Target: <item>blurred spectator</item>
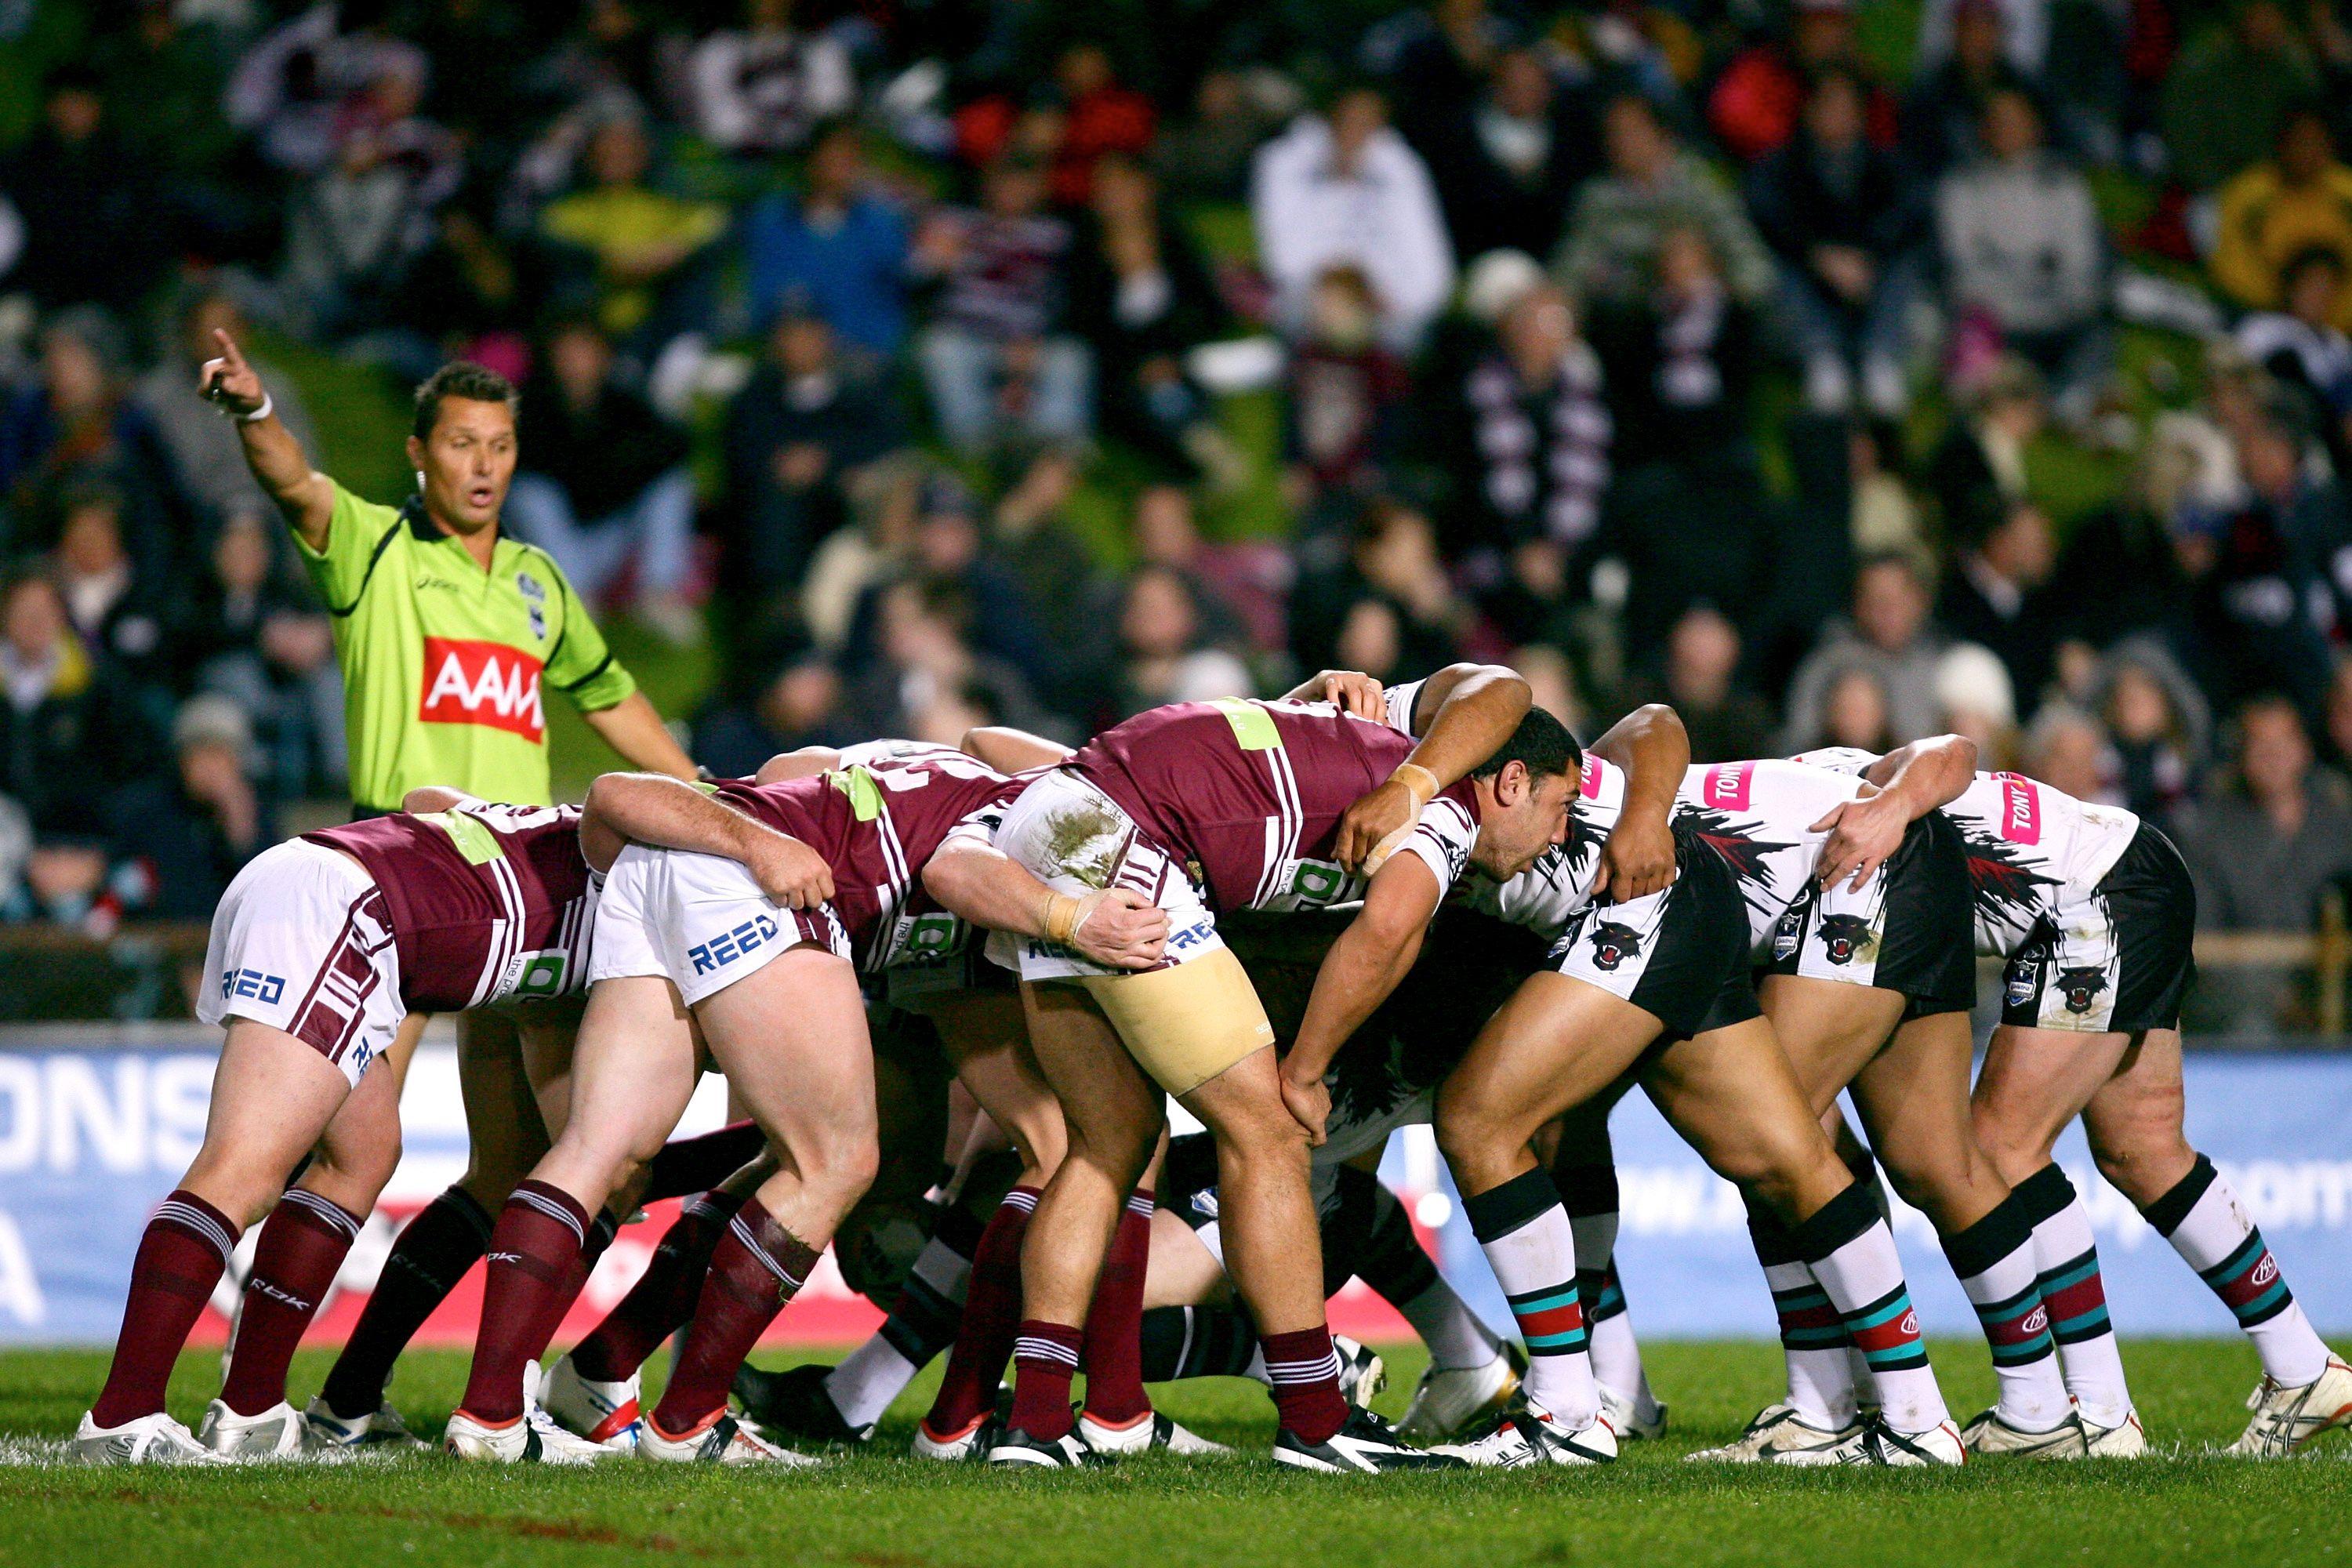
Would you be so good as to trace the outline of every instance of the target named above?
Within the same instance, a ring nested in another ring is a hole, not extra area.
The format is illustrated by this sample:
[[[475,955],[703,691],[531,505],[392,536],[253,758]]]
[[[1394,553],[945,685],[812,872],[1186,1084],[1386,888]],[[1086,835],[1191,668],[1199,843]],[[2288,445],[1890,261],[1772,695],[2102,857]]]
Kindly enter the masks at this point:
[[[1969,519],[1990,516],[2028,499],[2025,450],[2043,430],[2047,418],[2041,377],[2031,364],[2014,356],[2000,356],[1959,394],[1958,412],[1927,464],[1927,484],[1948,531],[1966,527]]]
[[[1516,42],[1516,28],[1486,0],[1434,0],[1429,5],[1401,10],[1366,30],[1359,52],[1362,66],[1384,79],[1416,137],[1473,100],[1500,52]]]
[[[975,455],[1013,437],[1044,442],[1081,440],[1091,427],[1092,365],[1087,345],[1065,332],[1071,227],[1045,211],[1045,182],[1043,167],[1024,154],[1004,154],[982,174],[982,205],[933,214],[918,231],[913,266],[936,287],[937,299],[917,346],[934,416],[946,440],[961,452]]]
[[[1565,89],[1537,49],[1517,47],[1496,56],[1480,97],[1433,128],[1426,149],[1432,178],[1442,201],[1455,255],[1468,259],[1502,247],[1547,256],[1558,244],[1575,188],[1594,171],[1598,135],[1589,98]]]
[[[121,333],[97,307],[78,307],[53,317],[42,333],[37,382],[16,390],[0,407],[0,490],[13,509],[17,548],[42,548],[53,541],[64,496],[76,486],[94,480],[111,486],[121,498],[123,535],[130,552],[151,581],[163,581],[172,561],[174,540],[182,536],[180,496],[156,426],[141,406],[124,395]]]
[[[2191,192],[2210,192],[2269,152],[2290,108],[2316,95],[2321,84],[2316,67],[2281,0],[2239,0],[2228,9],[2226,23],[2189,42],[2163,82],[2159,124],[2174,176]]]
[[[1944,582],[1936,615],[1950,636],[1987,647],[2001,659],[2014,689],[2029,711],[2052,676],[2058,633],[2060,595],[2052,584],[2057,542],[2046,514],[2029,500],[1956,519],[1947,529],[1958,552]]]
[[[199,391],[200,366],[221,353],[214,332],[226,330],[244,347],[247,359],[262,376],[278,417],[307,450],[317,451],[313,426],[298,385],[265,355],[255,350],[244,314],[226,292],[201,289],[189,295],[158,363],[137,381],[131,396],[156,426],[179,489],[205,509],[213,523],[237,512],[268,505],[247,464],[236,428]]]
[[[225,28],[218,19],[181,16],[182,8],[164,0],[145,0],[131,7],[127,26],[93,42],[92,60],[107,101],[107,120],[117,128],[127,153],[143,168],[167,179],[170,195],[183,210],[199,201],[208,204],[231,200],[222,176],[229,163],[236,135],[221,110],[226,75],[223,49]]]
[[[5,750],[0,750],[0,790],[24,805],[37,834],[94,833],[103,829],[102,793],[92,781],[131,782],[152,766],[142,726],[122,681],[110,667],[93,661],[70,629],[61,595],[49,578],[28,572],[0,584],[0,691],[6,699]]]
[[[2137,640],[2116,647],[2102,667],[2099,705],[2116,752],[2121,803],[2145,818],[2164,823],[2188,800],[2200,780],[2210,721],[2204,700],[2175,661],[2154,644]]]
[[[689,721],[695,757],[717,777],[742,777],[755,773],[773,754],[811,744],[843,745],[863,738],[847,728],[840,712],[844,694],[839,674],[820,652],[797,637],[774,640],[755,658],[745,658],[735,675]]]
[[[2060,412],[2080,418],[2105,386],[2113,354],[2105,238],[2090,187],[2081,174],[2045,152],[2042,118],[2027,94],[2004,89],[1987,100],[1982,126],[1985,154],[1945,175],[1935,193],[1937,226],[1951,308],[1960,331],[1989,330],[2052,378]]]
[[[742,224],[749,300],[755,316],[764,320],[784,308],[822,317],[844,344],[882,359],[895,354],[906,336],[908,238],[907,219],[898,205],[873,186],[865,168],[863,134],[853,122],[841,121],[819,130],[810,148],[799,193],[776,192],[760,198],[745,212]]]
[[[1738,159],[1751,162],[1784,148],[1799,127],[1801,107],[1811,89],[1825,73],[1837,72],[1852,76],[1861,91],[1870,141],[1882,147],[1892,146],[1896,132],[1896,109],[1891,96],[1856,78],[1860,63],[1855,48],[1853,0],[1795,0],[1793,18],[1785,34],[1766,35],[1735,55],[1717,79],[1707,100],[1707,121],[1720,142]]]
[[[704,139],[723,151],[753,156],[792,151],[803,143],[815,122],[853,108],[856,88],[846,52],[835,38],[794,26],[794,0],[744,0],[742,27],[716,29],[698,43],[687,63],[691,119]]]
[[[1561,556],[1594,535],[1611,474],[1610,453],[1615,427],[1604,400],[1601,360],[1579,334],[1575,311],[1559,288],[1543,284],[1526,292],[1502,315],[1495,346],[1477,362],[1462,385],[1445,467],[1457,487],[1447,552],[1458,557],[1470,551],[1506,552],[1540,541]]]
[[[2065,593],[2060,634],[2100,646],[2142,631],[2173,640],[2187,636],[2189,588],[2173,531],[2174,519],[2198,510],[2196,471],[2201,447],[2216,444],[2233,469],[2227,441],[2198,421],[2176,415],[2159,421],[2116,500],[2074,524],[2052,577]]]
[[[1688,227],[1703,234],[1720,262],[1733,297],[1751,305],[1762,301],[1773,287],[1771,255],[1733,195],[1699,157],[1680,148],[1655,105],[1638,93],[1623,92],[1611,99],[1603,110],[1602,126],[1608,171],[1586,183],[1577,197],[1565,242],[1551,262],[1553,273],[1575,297],[1588,303],[1638,301],[1654,287],[1659,247],[1667,231]]]
[[[1457,592],[1438,552],[1436,535],[1424,513],[1392,497],[1375,497],[1364,505],[1345,542],[1325,540],[1307,551],[1291,605],[1290,637],[1294,658],[1300,668],[1360,668],[1381,676],[1370,664],[1347,662],[1339,650],[1350,641],[1384,629],[1395,646],[1395,669],[1409,679],[1455,659],[1477,616],[1475,606]],[[1362,607],[1379,604],[1387,617],[1384,626]]]
[[[903,432],[886,400],[840,364],[831,329],[818,317],[787,312],[770,330],[767,354],[744,387],[728,405],[721,431],[725,479],[718,517],[721,551],[719,596],[739,609],[778,603],[797,589],[819,544],[848,521],[850,483],[856,472],[900,443]]]
[[[1185,368],[1184,354],[1215,334],[1223,311],[1206,268],[1184,228],[1160,204],[1155,178],[1127,154],[1112,152],[1092,165],[1089,221],[1082,225],[1071,269],[1071,325],[1095,350],[1105,429],[1140,447],[1175,472],[1193,464],[1236,484],[1238,458],[1213,422],[1212,405]]]
[[[238,869],[278,837],[267,803],[257,795],[246,769],[253,740],[246,712],[230,698],[208,694],[193,697],[182,706],[171,728],[175,766],[171,773],[131,784],[110,802],[110,851],[122,868],[116,879],[124,889],[127,911],[155,920],[206,921]]]
[[[2339,653],[2335,660],[2326,709],[2326,740],[2339,784],[2345,785],[2347,796],[2352,796],[2352,653]]]
[[[1316,283],[1335,267],[1354,267],[1369,280],[1378,305],[1379,337],[1392,349],[1410,350],[1444,306],[1454,284],[1454,260],[1427,168],[1388,122],[1388,105],[1379,91],[1360,86],[1340,93],[1325,115],[1305,114],[1256,154],[1251,205],[1260,263],[1274,289],[1276,319],[1292,334],[1307,326]]]
[[[342,683],[334,657],[330,620],[305,590],[294,584],[274,554],[281,530],[273,517],[257,508],[230,513],[215,537],[209,572],[190,595],[173,645],[173,660],[197,689],[231,697],[254,721],[266,759],[264,780],[273,799],[342,795],[347,776]]]
[[[2304,108],[2290,113],[2282,123],[2273,155],[2238,174],[2220,192],[2220,232],[2210,261],[2213,279],[2236,303],[2250,309],[2290,309],[2288,268],[2315,252],[2335,258],[2338,280],[2352,265],[2352,172],[2336,156],[2326,119],[2316,109]],[[2352,329],[2352,295],[2337,288],[2326,321],[2338,330]]]
[[[2341,252],[2315,246],[2291,258],[2280,274],[2280,310],[2250,314],[2239,322],[2233,341],[2247,358],[2305,398],[2311,416],[2319,423],[2339,475],[2352,470],[2352,339],[2336,323],[2344,301],[2351,296],[2352,266]]]
[[[2231,779],[2199,804],[2180,826],[2181,847],[2198,882],[2198,923],[2204,929],[2301,931],[2314,929],[2320,889],[2352,872],[2352,808],[2312,787],[2313,752],[2296,705],[2280,698],[2259,698],[2242,706],[2236,717],[2237,757]]]
[[[1889,722],[1889,699],[1885,679],[1874,671],[1852,662],[1835,667],[1825,688],[1820,723],[1801,742],[1807,746],[1844,747],[1876,752],[1889,751],[1896,742]]]
[[[1905,378],[1909,316],[1920,284],[1918,249],[1925,230],[1913,181],[1892,155],[1866,140],[1862,84],[1852,73],[1832,70],[1813,82],[1795,138],[1758,164],[1748,183],[1748,201],[1759,229],[1779,258],[1779,300],[1804,363],[1807,404],[1818,414],[1843,415],[1850,405],[1857,366],[1864,404],[1874,416],[1897,417],[1907,404]]]
[[[432,237],[427,205],[413,168],[393,156],[385,138],[373,127],[358,127],[341,138],[333,162],[295,187],[286,219],[287,237],[279,282],[287,308],[305,331],[334,342],[394,324],[391,309],[411,265]]]
[[[682,325],[674,297],[691,275],[697,258],[726,228],[726,214],[715,204],[673,196],[647,183],[655,153],[646,128],[633,112],[612,112],[594,128],[585,146],[586,184],[550,204],[540,217],[539,229],[593,300],[600,322],[618,343],[639,334],[647,341],[635,344],[647,356]]]
[[[2104,805],[2123,805],[2115,777],[2117,763],[2098,719],[2065,702],[2051,702],[2039,711],[2022,741],[2021,773],[2080,801]]]
[[[84,64],[57,67],[44,84],[41,119],[29,137],[0,161],[0,193],[6,200],[0,216],[0,274],[10,290],[23,290],[44,309],[89,300],[127,310],[158,277],[168,256],[170,237],[148,162],[129,153],[108,121],[108,109],[97,72]]]
[[[1738,627],[1713,605],[1696,605],[1684,612],[1665,638],[1663,669],[1657,677],[1637,679],[1631,694],[1634,701],[1660,700],[1672,705],[1685,724],[1693,763],[1743,761],[1770,755],[1776,737],[1771,707],[1738,678],[1742,647]]]
[[[251,136],[268,163],[298,174],[316,174],[332,163],[343,134],[366,113],[368,97],[387,83],[404,83],[404,96],[420,100],[430,77],[430,61],[422,48],[394,33],[394,6],[387,0],[339,0],[334,4],[314,4],[257,41],[236,64],[222,105],[231,124]]]
[[[850,685],[845,713],[854,734],[914,736],[940,704],[980,704],[992,714],[990,720],[1049,733],[1060,728],[1037,704],[1027,683],[1014,667],[973,647],[970,636],[979,621],[967,585],[950,580],[919,581],[908,578],[887,585],[874,598],[875,656]]]
[[[1189,583],[1180,572],[1147,565],[1129,578],[1118,622],[1121,654],[1115,706],[1119,719],[1160,704],[1254,695],[1255,687],[1246,666],[1228,649],[1208,645],[1202,634],[1202,618]]]
[[[623,570],[633,569],[635,612],[663,635],[680,645],[699,640],[698,619],[687,601],[694,504],[685,437],[614,378],[612,348],[593,317],[561,318],[544,338],[538,375],[523,390],[518,436],[519,468],[508,498],[508,517],[519,536],[548,552],[585,602],[602,607]]]
[[[1851,619],[1832,622],[1793,676],[1785,704],[1784,749],[1805,750],[1831,730],[1829,700],[1833,684],[1849,670],[1864,673],[1877,683],[1885,727],[1899,744],[1942,730],[1943,711],[1936,693],[1937,668],[1946,639],[1929,618],[1931,597],[1916,563],[1902,555],[1882,555],[1863,560],[1856,571]]]
[[[1955,642],[1947,646],[1936,663],[1934,694],[1941,714],[1940,728],[1963,735],[1978,744],[1979,767],[1990,771],[2018,765],[2017,730],[2019,712],[2016,689],[2006,667],[1996,654],[1977,643]]]
[[[1981,158],[1986,151],[1980,133],[1987,106],[1993,96],[2003,91],[2036,93],[2035,79],[2011,56],[2010,43],[2013,34],[1997,0],[1958,0],[1954,5],[1932,6],[1927,25],[1932,28],[1938,16],[1948,19],[1947,48],[1928,52],[1902,110],[1903,151],[1913,176],[1932,179],[1949,169]],[[2019,12],[2040,12],[2040,6],[2021,4]]]
[[[1285,647],[1285,608],[1296,567],[1289,552],[1271,541],[1241,541],[1211,544],[1201,537],[1189,492],[1171,483],[1148,486],[1134,500],[1131,541],[1139,563],[1174,571],[1184,578],[1207,641],[1226,647],[1272,653]]]
[[[1380,342],[1376,299],[1367,277],[1353,266],[1335,266],[1317,280],[1301,338],[1289,355],[1286,405],[1288,418],[1286,449],[1299,499],[1358,491],[1375,481],[1384,460],[1392,454],[1408,387],[1406,363]]]
[[[1190,118],[1162,125],[1153,150],[1152,163],[1165,183],[1169,198],[1181,203],[1246,203],[1253,157],[1258,146],[1279,127],[1282,116],[1269,110],[1265,84],[1272,73],[1262,73],[1254,79],[1233,68],[1216,68],[1204,72],[1196,87]]]
[[[164,584],[141,574],[125,546],[122,496],[103,483],[85,483],[67,492],[60,509],[61,521],[55,557],[58,584],[73,634],[94,657],[110,662],[136,685],[152,684],[163,679],[166,657]]]
[[[1066,207],[1085,205],[1092,196],[1092,180],[1097,161],[1109,155],[1137,158],[1150,149],[1157,115],[1150,98],[1118,80],[1109,51],[1101,42],[1083,39],[1063,49],[1055,61],[1053,76],[1062,125],[1051,168],[1050,185],[1054,204]]]

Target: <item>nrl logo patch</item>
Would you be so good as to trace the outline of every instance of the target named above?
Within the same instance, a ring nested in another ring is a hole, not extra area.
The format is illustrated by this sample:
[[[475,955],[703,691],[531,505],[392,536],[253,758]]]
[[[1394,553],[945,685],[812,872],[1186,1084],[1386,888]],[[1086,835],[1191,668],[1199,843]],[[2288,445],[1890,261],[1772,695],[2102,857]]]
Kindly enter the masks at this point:
[[[1776,962],[1785,961],[1795,954],[1801,942],[1803,921],[1801,913],[1798,910],[1792,909],[1783,914],[1777,923],[1773,936],[1772,952]]]

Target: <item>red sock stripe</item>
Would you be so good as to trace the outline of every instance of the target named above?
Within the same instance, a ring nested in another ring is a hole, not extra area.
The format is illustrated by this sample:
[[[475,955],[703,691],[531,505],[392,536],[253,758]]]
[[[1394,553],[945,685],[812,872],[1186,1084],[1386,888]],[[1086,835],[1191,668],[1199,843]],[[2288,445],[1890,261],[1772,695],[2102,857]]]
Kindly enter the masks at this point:
[[[1523,1338],[1535,1339],[1580,1332],[1584,1325],[1580,1302],[1571,1300],[1559,1307],[1540,1311],[1517,1313],[1517,1318]]]

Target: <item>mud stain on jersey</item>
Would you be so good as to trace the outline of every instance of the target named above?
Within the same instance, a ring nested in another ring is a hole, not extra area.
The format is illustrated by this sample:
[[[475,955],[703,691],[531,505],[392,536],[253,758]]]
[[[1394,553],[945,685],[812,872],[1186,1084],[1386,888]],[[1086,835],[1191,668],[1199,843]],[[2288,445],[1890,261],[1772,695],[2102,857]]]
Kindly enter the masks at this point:
[[[1044,825],[1046,861],[1093,889],[1107,888],[1117,869],[1126,830],[1111,811],[1094,805],[1076,805],[1048,814]]]

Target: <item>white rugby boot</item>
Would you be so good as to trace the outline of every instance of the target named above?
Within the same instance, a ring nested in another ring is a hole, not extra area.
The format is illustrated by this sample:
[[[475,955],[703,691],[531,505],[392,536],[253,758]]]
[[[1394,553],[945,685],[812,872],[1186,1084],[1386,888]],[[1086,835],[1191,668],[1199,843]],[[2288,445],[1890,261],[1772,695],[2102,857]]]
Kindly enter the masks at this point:
[[[1485,1365],[1463,1368],[1427,1367],[1419,1379],[1412,1402],[1396,1428],[1400,1436],[1420,1442],[1448,1440],[1482,1418],[1508,1409],[1518,1391],[1525,1364],[1524,1352],[1508,1342]]]
[[[1109,1456],[1125,1457],[1160,1450],[1178,1457],[1232,1453],[1231,1447],[1197,1436],[1162,1412],[1155,1410],[1123,1428],[1108,1426],[1082,1413],[1075,1428],[1081,1441],[1094,1452]]]
[[[1341,1396],[1357,1408],[1369,1409],[1373,1399],[1385,1386],[1386,1370],[1382,1358],[1368,1346],[1345,1336],[1334,1334],[1331,1342],[1339,1364],[1339,1381]]]
[[[2146,1457],[2149,1450],[2141,1423],[2136,1410],[2127,1412],[2123,1421],[2113,1427],[2103,1427],[2083,1416],[2078,1408],[2075,1417],[2084,1434],[2085,1457],[2091,1458],[2135,1458]]]
[[[560,1426],[542,1409],[533,1405],[519,1418],[501,1426],[489,1426],[461,1410],[451,1415],[441,1439],[445,1451],[462,1460],[495,1463],[533,1463],[572,1466],[595,1464],[614,1457],[619,1451],[591,1443]]]
[[[1760,1463],[1781,1462],[1782,1456],[1832,1451],[1859,1436],[1865,1425],[1858,1418],[1841,1429],[1827,1429],[1808,1424],[1794,1407],[1785,1403],[1775,1403],[1752,1418],[1739,1436],[1727,1445],[1697,1450],[1685,1456],[1685,1461],[1705,1463]]]
[[[1958,1428],[1949,1419],[1925,1432],[1906,1434],[1895,1431],[1879,1419],[1862,1423],[1859,1431],[1830,1448],[1785,1451],[1771,1456],[1768,1462],[1803,1467],[1958,1468],[1968,1458]]]
[[[1473,1468],[1518,1468],[1541,1465],[1595,1466],[1613,1462],[1618,1455],[1617,1440],[1605,1415],[1597,1415],[1590,1425],[1573,1431],[1567,1430],[1538,1407],[1530,1404],[1496,1416],[1475,1436],[1433,1451],[1454,1457]]]
[[[243,1416],[217,1397],[209,1405],[197,1431],[197,1440],[228,1461],[244,1463],[292,1460],[320,1456],[305,1447],[303,1417],[284,1400],[258,1415]]]
[[[1642,1412],[1639,1403],[1603,1385],[1600,1385],[1602,1411],[1621,1443],[1631,1440],[1657,1440],[1664,1436],[1667,1426],[1668,1406],[1651,1399],[1646,1417]]]
[[[1117,1462],[1111,1456],[1096,1452],[1076,1429],[1051,1439],[1034,1436],[1018,1428],[999,1427],[986,1454],[986,1462],[992,1468],[1080,1468],[1100,1467]]]
[[[2228,1450],[2231,1454],[2252,1458],[2279,1458],[2293,1454],[2328,1430],[2352,1426],[2352,1366],[2332,1353],[2319,1378],[2300,1386],[2283,1386],[2265,1376],[2248,1399],[2247,1407],[2254,1413],[2245,1430]]]
[[[1343,1427],[1321,1443],[1310,1444],[1286,1429],[1278,1433],[1272,1455],[1276,1463],[1302,1469],[1328,1473],[1383,1473],[1394,1471],[1460,1468],[1465,1462],[1456,1455],[1414,1447],[1403,1442],[1383,1420],[1367,1409],[1352,1408]]]
[[[997,1416],[991,1413],[977,1418],[961,1433],[943,1437],[933,1435],[926,1421],[919,1424],[909,1448],[912,1458],[946,1463],[968,1463],[984,1460],[1003,1427]]]
[[[2072,1414],[2053,1428],[2041,1432],[2030,1431],[2011,1424],[1994,1408],[1980,1413],[1961,1429],[1962,1447],[1973,1457],[2001,1455],[2047,1461],[2081,1459],[2088,1455],[2085,1435],[2078,1416]]]
[[[388,1455],[421,1451],[429,1446],[406,1425],[397,1410],[385,1403],[370,1414],[350,1418],[339,1415],[321,1396],[311,1399],[303,1413],[305,1446],[320,1454]]]
[[[690,1432],[675,1436],[665,1434],[652,1419],[644,1420],[635,1449],[640,1458],[660,1462],[772,1467],[795,1469],[815,1468],[822,1460],[783,1447],[771,1441],[752,1425],[722,1408]]]
[[[640,1442],[642,1426],[638,1375],[610,1382],[589,1380],[580,1373],[568,1352],[547,1372],[541,1384],[540,1399],[549,1414],[561,1424],[593,1444],[633,1448]]]
[[[227,1461],[200,1442],[183,1424],[158,1411],[113,1427],[99,1427],[90,1413],[85,1413],[67,1450],[71,1461],[86,1464],[221,1465]]]

